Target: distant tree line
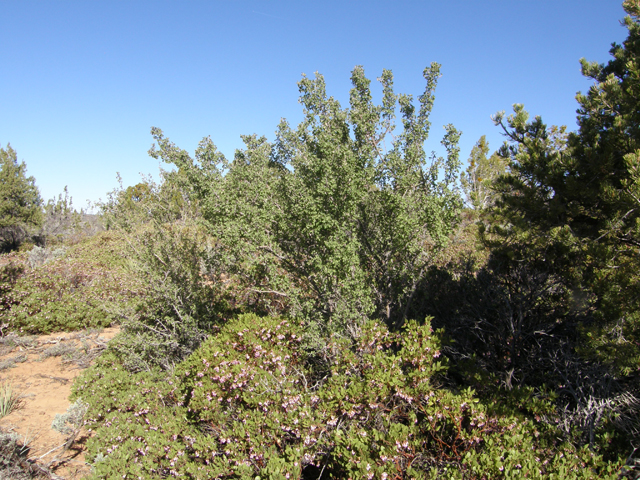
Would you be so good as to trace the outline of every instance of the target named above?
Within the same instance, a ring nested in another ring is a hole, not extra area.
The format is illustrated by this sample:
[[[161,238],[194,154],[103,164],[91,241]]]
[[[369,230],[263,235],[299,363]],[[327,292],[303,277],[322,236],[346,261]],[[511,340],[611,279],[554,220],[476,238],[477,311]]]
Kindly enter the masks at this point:
[[[27,177],[25,161],[18,163],[17,152],[8,144],[6,148],[0,148],[0,252],[7,252],[18,249],[23,243],[43,246],[48,243],[55,243],[79,233],[90,234],[99,231],[102,227],[96,215],[88,215],[82,209],[78,211],[74,207],[66,186],[61,194],[45,203],[41,197],[33,176]]]

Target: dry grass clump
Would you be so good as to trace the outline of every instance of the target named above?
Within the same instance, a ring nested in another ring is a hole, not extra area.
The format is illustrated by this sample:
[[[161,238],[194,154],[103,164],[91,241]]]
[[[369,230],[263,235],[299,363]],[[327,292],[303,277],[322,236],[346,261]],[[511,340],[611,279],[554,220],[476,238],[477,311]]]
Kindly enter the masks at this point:
[[[31,347],[37,342],[37,337],[33,336],[19,336],[14,333],[9,333],[9,334],[0,338],[0,355],[4,355],[8,353],[15,348],[18,347],[26,348]]]
[[[15,433],[0,431],[0,480],[21,480],[44,479],[56,479],[61,478],[56,476],[32,460],[28,458],[30,453],[30,440]]]
[[[72,358],[77,351],[76,345],[70,342],[61,342],[45,349],[40,355],[38,359],[40,362],[50,357],[59,357]]]
[[[18,354],[18,355],[6,359],[2,361],[0,361],[0,371],[1,371],[14,367],[16,363],[21,363],[25,362],[28,358],[26,354]]]

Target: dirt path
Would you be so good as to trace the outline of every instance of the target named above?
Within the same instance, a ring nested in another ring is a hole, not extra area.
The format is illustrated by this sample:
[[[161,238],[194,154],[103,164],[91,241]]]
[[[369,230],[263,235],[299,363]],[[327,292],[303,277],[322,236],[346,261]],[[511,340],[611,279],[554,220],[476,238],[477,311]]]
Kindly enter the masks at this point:
[[[73,381],[106,346],[107,342],[120,330],[116,327],[97,331],[65,333],[34,337],[0,337],[0,385],[10,383],[12,387],[21,397],[20,407],[0,420],[0,431],[17,433],[30,448],[29,458],[38,460],[38,464],[46,466],[53,474],[66,479],[80,479],[90,471],[84,460],[84,443],[87,437],[82,431],[69,449],[55,448],[65,444],[67,437],[50,428],[56,415],[65,413],[70,404],[68,399]]]

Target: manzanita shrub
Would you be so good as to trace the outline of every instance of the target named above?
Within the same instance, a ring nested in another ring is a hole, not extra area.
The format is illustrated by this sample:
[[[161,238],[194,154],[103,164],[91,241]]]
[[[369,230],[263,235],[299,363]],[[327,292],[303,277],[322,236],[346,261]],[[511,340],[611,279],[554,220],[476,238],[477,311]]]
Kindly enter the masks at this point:
[[[25,267],[22,262],[15,260],[16,254],[3,255],[3,262],[0,266],[0,314],[4,317],[6,312],[10,310],[13,305],[17,302],[16,296],[13,291],[15,284],[20,276],[24,273]],[[8,326],[8,323],[0,323],[3,331]]]
[[[382,323],[368,323],[357,341],[338,340],[327,345],[331,359],[320,368],[304,349],[302,328],[295,320],[246,314],[228,323],[172,372],[155,370],[133,374],[124,369],[113,351],[105,355],[75,383],[73,396],[89,403],[86,424],[96,433],[88,440],[88,460],[93,463],[93,478],[259,478],[264,479],[335,478],[369,479],[436,478],[484,479],[489,478],[614,478],[620,465],[608,463],[590,450],[577,450],[561,441],[556,428],[516,410],[498,412],[475,397],[472,390],[455,391],[440,384],[447,366],[440,353],[440,332],[433,333],[428,323],[409,322],[402,334],[393,334]]]
[[[23,334],[35,334],[79,330],[85,328],[104,327],[116,322],[116,317],[109,309],[129,301],[137,295],[138,286],[135,279],[125,271],[122,258],[122,237],[114,232],[103,232],[71,247],[61,256],[41,265],[35,262],[31,268],[27,268],[27,255],[7,257],[16,259],[3,268],[0,274],[0,310],[9,330]],[[3,279],[19,266],[19,275],[10,276],[12,283]]]

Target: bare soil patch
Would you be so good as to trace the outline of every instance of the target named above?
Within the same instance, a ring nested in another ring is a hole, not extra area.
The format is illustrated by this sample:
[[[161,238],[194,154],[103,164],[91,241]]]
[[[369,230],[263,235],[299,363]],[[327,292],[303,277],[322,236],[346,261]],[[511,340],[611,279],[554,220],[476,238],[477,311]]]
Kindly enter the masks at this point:
[[[0,420],[0,433],[14,432],[21,437],[21,442],[29,447],[28,458],[36,461],[38,465],[51,472],[54,478],[74,479],[81,478],[90,471],[84,460],[84,445],[88,434],[83,430],[70,444],[65,445],[69,437],[52,429],[51,425],[56,415],[65,413],[70,404],[68,399],[73,381],[106,347],[107,342],[119,331],[119,327],[105,329],[27,337],[7,336],[0,338],[0,385],[9,382],[20,397],[19,407],[11,413]]]

